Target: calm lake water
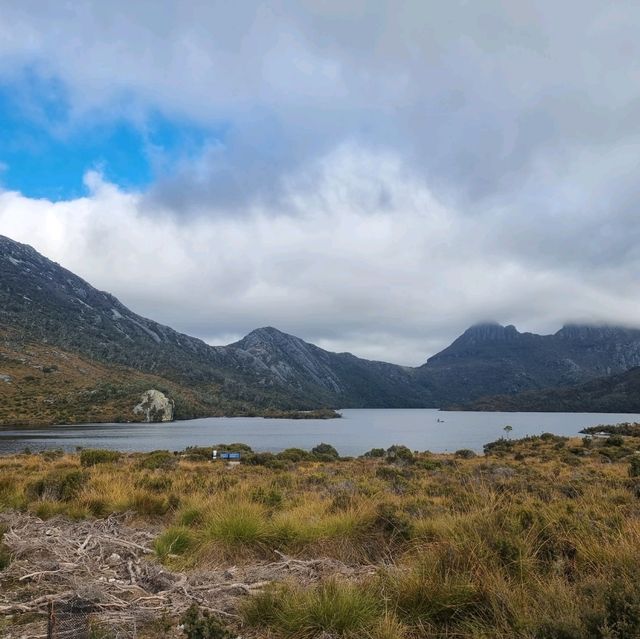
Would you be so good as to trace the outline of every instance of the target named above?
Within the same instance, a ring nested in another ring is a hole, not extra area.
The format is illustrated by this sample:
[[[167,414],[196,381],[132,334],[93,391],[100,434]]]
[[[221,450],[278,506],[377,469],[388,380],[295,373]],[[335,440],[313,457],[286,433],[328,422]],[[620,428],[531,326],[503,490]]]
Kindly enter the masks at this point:
[[[640,421],[639,414],[452,412],[441,412],[435,409],[344,409],[342,419],[324,420],[295,420],[252,418],[209,418],[163,424],[89,424],[78,426],[53,426],[45,428],[0,428],[0,454],[19,452],[27,447],[35,451],[50,448],[73,450],[78,446],[116,449],[124,451],[147,451],[159,449],[180,450],[192,445],[207,446],[221,443],[242,442],[259,451],[277,451],[290,447],[309,449],[321,442],[331,443],[343,455],[359,455],[374,447],[387,447],[393,444],[403,444],[414,450],[444,452],[467,447],[481,452],[483,444],[503,436],[506,424],[514,428],[510,436],[514,438],[546,432],[569,436],[577,435],[582,428],[593,425]]]

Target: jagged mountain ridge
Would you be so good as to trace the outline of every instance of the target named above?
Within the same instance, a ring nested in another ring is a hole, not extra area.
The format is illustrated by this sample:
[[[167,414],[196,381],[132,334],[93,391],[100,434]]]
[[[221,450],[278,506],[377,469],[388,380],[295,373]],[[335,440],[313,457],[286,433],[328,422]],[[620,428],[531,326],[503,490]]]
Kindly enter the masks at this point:
[[[566,326],[553,335],[520,334],[515,327],[489,323],[471,327],[450,345],[417,369],[362,359],[348,353],[332,353],[271,327],[259,328],[237,342],[226,346],[213,346],[133,313],[110,294],[99,291],[77,276],[39,254],[33,248],[0,236],[0,327],[16,331],[26,339],[54,345],[102,363],[129,367],[191,387],[216,387],[216,397],[248,406],[272,406],[281,408],[348,407],[434,407],[471,401],[486,396],[573,385],[640,365],[640,330],[612,327]]]
[[[333,353],[271,327],[256,329],[241,340],[224,348],[240,353],[244,359],[248,353],[253,359],[244,361],[251,367],[263,366],[276,376],[281,383],[294,387],[303,393],[310,387],[324,389],[334,406],[351,407],[355,401],[362,406],[423,407],[434,400],[427,389],[417,382],[412,368],[359,358],[349,353]]]
[[[484,396],[501,394],[508,395],[530,390],[576,385],[593,379],[623,372],[640,364],[640,330],[620,327],[566,325],[553,335],[539,335],[527,332],[521,333],[513,326],[502,326],[498,324],[479,324],[468,329],[448,347],[428,360],[417,372],[419,377],[437,388],[435,392],[443,404],[470,401]]]

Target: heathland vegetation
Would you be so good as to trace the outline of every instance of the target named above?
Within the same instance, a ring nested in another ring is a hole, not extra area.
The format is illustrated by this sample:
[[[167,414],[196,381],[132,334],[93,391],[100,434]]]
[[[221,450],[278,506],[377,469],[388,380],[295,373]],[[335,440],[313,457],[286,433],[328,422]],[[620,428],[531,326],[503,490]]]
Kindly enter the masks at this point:
[[[323,443],[310,452],[292,448],[277,454],[255,453],[242,444],[217,448],[242,452],[243,464],[229,469],[222,461],[212,462],[210,448],[191,448],[178,455],[167,451],[128,455],[107,451],[25,453],[0,459],[0,514],[6,530],[42,524],[42,530],[63,530],[67,544],[77,530],[77,547],[90,548],[92,535],[99,541],[98,529],[109,531],[104,542],[115,539],[118,522],[149,537],[148,548],[123,563],[123,574],[160,562],[166,580],[172,575],[199,606],[180,612],[176,593],[172,606],[162,599],[169,586],[145,592],[144,579],[118,581],[116,554],[114,579],[100,578],[100,564],[88,575],[76,557],[52,567],[37,564],[43,560],[42,548],[31,558],[18,535],[7,532],[2,553],[0,609],[13,614],[4,621],[6,630],[33,621],[37,606],[27,614],[16,603],[28,601],[36,572],[38,594],[57,595],[67,574],[90,595],[116,581],[122,614],[133,604],[126,588],[141,588],[134,601],[154,602],[155,617],[138,625],[138,636],[157,636],[160,622],[167,637],[367,637],[375,639],[438,637],[561,639],[623,639],[640,636],[640,436],[628,427],[608,438],[565,439],[550,434],[518,440],[502,439],[487,445],[483,456],[464,449],[448,456],[413,452],[402,446],[374,450],[358,459],[340,459],[334,448]],[[96,604],[96,621],[117,609],[103,596]],[[211,602],[203,598],[209,592],[218,593]]]

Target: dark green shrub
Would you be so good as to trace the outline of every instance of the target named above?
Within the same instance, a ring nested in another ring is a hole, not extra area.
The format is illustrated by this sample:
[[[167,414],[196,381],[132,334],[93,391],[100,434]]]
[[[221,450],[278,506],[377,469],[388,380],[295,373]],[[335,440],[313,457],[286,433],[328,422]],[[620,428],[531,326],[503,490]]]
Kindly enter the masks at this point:
[[[585,639],[584,628],[575,624],[575,622],[568,622],[561,620],[556,621],[548,621],[544,622],[535,630],[534,639]]]
[[[401,469],[391,466],[380,466],[376,471],[375,475],[380,479],[395,482],[409,479],[413,477],[413,473],[407,469]]]
[[[439,460],[433,459],[419,459],[414,462],[414,464],[416,467],[423,470],[432,471],[442,468],[443,462]]]
[[[248,445],[243,443],[239,443],[235,443],[225,444],[220,444],[212,448],[218,450],[218,453],[223,452],[240,452],[244,455],[253,453],[252,448]]]
[[[605,444],[608,446],[616,447],[620,447],[624,445],[624,438],[620,435],[611,435],[605,440]]]
[[[330,512],[337,512],[349,510],[353,505],[354,499],[354,492],[352,491],[342,489],[337,491],[333,496],[331,504],[329,508]]]
[[[196,604],[192,604],[181,619],[183,627],[183,631],[187,639],[231,639],[235,636],[225,629],[221,621],[206,611],[201,612]]]
[[[339,454],[337,450],[332,446],[325,443],[321,443],[315,447],[311,450],[311,454],[317,459],[321,461],[334,461],[339,459]]]
[[[387,461],[391,463],[408,464],[413,463],[414,459],[414,454],[408,447],[401,445],[393,445],[387,449],[386,454]]]
[[[308,452],[302,449],[298,448],[289,448],[280,452],[276,455],[277,459],[297,463],[297,462],[313,460],[313,456]]]
[[[117,451],[104,449],[83,449],[80,453],[80,462],[82,466],[87,467],[93,466],[102,463],[116,463],[121,457],[121,453]]]
[[[629,468],[628,472],[630,477],[640,477],[640,455],[636,454],[630,458],[629,463]]]
[[[213,447],[200,447],[194,446],[192,447],[187,447],[183,454],[187,459],[194,461],[206,461],[212,459]]]
[[[499,439],[488,443],[483,446],[483,450],[485,455],[489,455],[493,454],[502,455],[506,453],[511,451],[514,447],[517,440],[505,439],[504,437]]]
[[[153,470],[158,469],[168,470],[174,468],[177,463],[177,459],[171,452],[164,450],[158,450],[147,454],[140,460],[139,465],[142,468]]]
[[[364,453],[363,457],[372,458],[381,458],[385,456],[385,450],[382,448],[373,448],[369,451]]]
[[[243,458],[244,462],[250,465],[256,465],[267,466],[276,459],[273,453],[267,452],[259,452],[250,454]]]
[[[146,492],[135,493],[131,501],[131,507],[140,514],[147,515],[155,515],[160,516],[166,514],[170,508],[169,502],[161,496],[151,494]]]
[[[470,449],[460,449],[455,452],[455,456],[464,459],[470,459],[475,457],[476,455],[474,451]]]
[[[634,584],[628,584],[620,580],[610,584],[605,596],[605,605],[603,613],[592,613],[587,615],[586,624],[590,631],[589,637],[600,639],[628,639],[640,636],[640,594]]]

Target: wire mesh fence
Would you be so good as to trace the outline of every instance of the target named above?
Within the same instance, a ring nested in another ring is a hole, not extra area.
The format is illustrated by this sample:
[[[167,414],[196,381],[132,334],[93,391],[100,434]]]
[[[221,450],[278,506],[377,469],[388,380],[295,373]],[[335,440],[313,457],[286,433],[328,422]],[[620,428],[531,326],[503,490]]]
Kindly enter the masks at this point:
[[[92,639],[96,637],[104,637],[110,639],[137,639],[138,635],[137,631],[139,621],[143,622],[148,619],[139,619],[135,616],[126,614],[116,614],[110,619],[105,619],[104,611],[99,612],[94,605],[89,602],[79,599],[75,599],[68,602],[50,602],[48,606],[47,619],[47,639]]]
[[[75,599],[65,603],[58,603],[50,602],[48,606],[47,633],[47,639],[90,639],[91,628],[90,623],[91,614],[94,610],[93,606],[89,603],[79,599]]]

